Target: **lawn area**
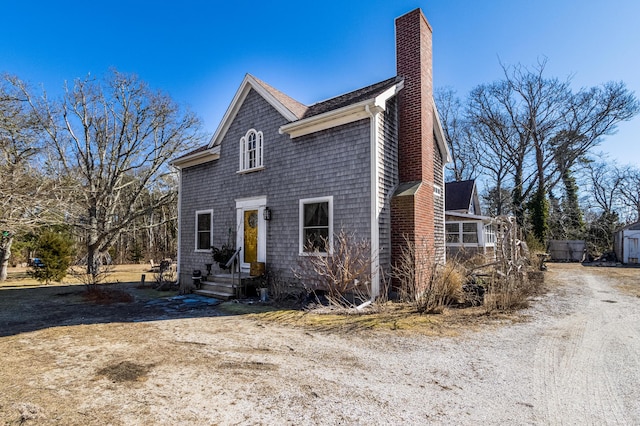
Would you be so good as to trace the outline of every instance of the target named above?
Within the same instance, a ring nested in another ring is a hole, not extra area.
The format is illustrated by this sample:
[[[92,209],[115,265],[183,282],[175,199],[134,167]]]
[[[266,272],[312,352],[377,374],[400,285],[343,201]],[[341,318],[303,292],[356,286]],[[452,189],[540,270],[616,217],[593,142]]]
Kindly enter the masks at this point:
[[[153,280],[154,274],[150,269],[150,264],[127,264],[125,265],[115,265],[107,267],[109,272],[106,282],[113,283],[117,283],[140,282],[142,274],[146,274],[146,282]],[[8,270],[8,277],[6,281],[0,283],[0,288],[7,287],[31,287],[44,285],[44,284],[29,276],[27,267],[10,267]],[[72,285],[84,284],[79,274],[83,272],[80,267],[75,267],[76,274],[70,273],[64,278],[62,282],[56,282],[49,284],[49,286]]]

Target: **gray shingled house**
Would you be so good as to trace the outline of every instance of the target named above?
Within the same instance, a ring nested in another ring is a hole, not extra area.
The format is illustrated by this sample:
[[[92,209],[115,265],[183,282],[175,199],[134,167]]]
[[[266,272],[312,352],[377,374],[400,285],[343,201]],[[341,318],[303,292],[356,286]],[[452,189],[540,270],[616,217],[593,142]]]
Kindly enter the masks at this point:
[[[225,245],[240,249],[241,267],[246,274],[254,264],[261,264],[284,279],[293,279],[292,269],[301,256],[320,255],[331,248],[333,235],[343,229],[371,242],[372,294],[379,295],[381,271],[387,271],[406,240],[427,242],[443,260],[445,255],[443,173],[450,154],[443,136],[432,95],[431,28],[419,8],[396,20],[397,75],[388,79],[310,106],[304,105],[251,75],[245,76],[209,144],[171,162],[180,170],[179,233],[178,271],[180,280],[191,280],[193,270],[205,270],[206,263],[211,263],[211,248]],[[321,236],[330,239],[328,248],[318,242]],[[308,250],[311,242],[316,254]]]
[[[475,179],[451,182],[445,183],[445,212],[446,244],[447,256],[459,258],[469,258],[479,254],[490,257],[495,257],[496,239],[496,229],[497,221],[490,217],[481,215],[481,209]]]

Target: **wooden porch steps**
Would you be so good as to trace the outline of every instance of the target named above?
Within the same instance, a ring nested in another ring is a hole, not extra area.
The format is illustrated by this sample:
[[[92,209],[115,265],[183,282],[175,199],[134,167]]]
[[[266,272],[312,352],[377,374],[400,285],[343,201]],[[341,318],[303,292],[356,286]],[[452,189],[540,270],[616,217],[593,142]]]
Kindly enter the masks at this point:
[[[195,294],[224,300],[228,300],[237,297],[238,279],[237,274],[235,277],[235,282],[233,276],[230,274],[217,274],[204,277],[201,288],[194,291]]]

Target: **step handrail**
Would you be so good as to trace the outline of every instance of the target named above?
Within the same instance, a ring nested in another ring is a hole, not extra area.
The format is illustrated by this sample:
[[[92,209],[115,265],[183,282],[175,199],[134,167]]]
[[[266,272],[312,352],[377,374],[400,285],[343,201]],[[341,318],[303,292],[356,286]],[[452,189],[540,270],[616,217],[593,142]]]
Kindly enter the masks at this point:
[[[242,288],[241,267],[239,257],[241,251],[241,247],[238,247],[236,251],[225,265],[225,268],[229,268],[231,265],[232,277],[232,283],[236,282],[235,281],[235,274],[234,261],[237,265],[238,273],[238,284],[236,288],[238,292],[237,296],[243,295],[241,294],[244,293]]]
[[[229,268],[232,264],[237,257],[238,259],[239,254],[241,250],[241,246],[240,248],[239,246],[232,256],[225,265],[225,268]]]

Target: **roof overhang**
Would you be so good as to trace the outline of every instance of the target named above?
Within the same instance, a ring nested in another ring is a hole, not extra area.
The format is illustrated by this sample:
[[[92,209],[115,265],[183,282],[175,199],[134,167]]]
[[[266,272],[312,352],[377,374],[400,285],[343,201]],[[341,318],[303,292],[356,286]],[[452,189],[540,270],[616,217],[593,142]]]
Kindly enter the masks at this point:
[[[446,140],[435,102],[436,101],[432,100],[433,104],[434,118],[434,132],[436,141],[439,147],[442,154],[442,160],[444,164],[452,163],[452,159],[448,144]]]
[[[396,95],[399,90],[403,88],[403,82],[398,82],[374,98],[363,101],[291,123],[281,126],[279,130],[280,134],[288,134],[292,139],[313,133],[364,119],[370,117],[374,114],[385,110],[387,100]]]
[[[487,223],[498,222],[498,220],[488,216],[475,215],[471,214],[454,211],[445,211],[445,216],[449,216],[458,217],[461,219],[467,220],[480,221]]]
[[[219,159],[220,155],[220,146],[215,146],[217,147],[210,148],[190,154],[184,156],[170,162],[170,166],[171,165],[180,169],[194,166]]]

